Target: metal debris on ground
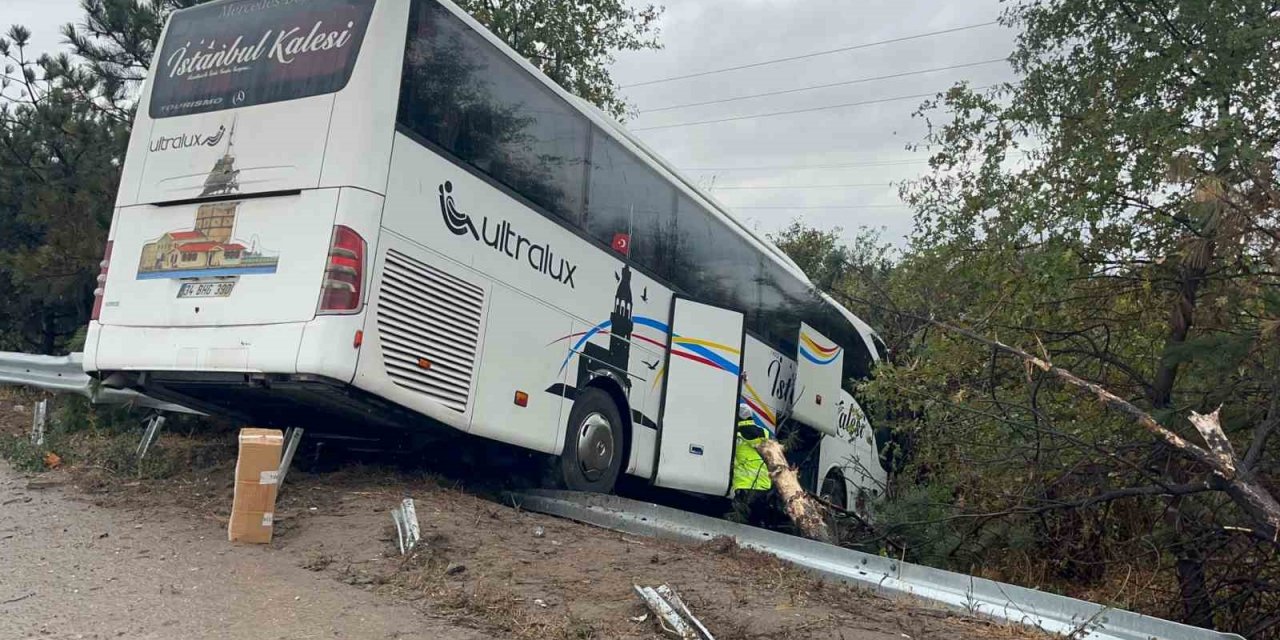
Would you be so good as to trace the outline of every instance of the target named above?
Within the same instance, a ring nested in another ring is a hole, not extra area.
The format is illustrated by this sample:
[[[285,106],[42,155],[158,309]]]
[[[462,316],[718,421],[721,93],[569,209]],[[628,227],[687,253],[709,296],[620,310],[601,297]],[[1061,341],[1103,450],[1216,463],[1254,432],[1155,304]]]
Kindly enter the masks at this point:
[[[32,444],[38,447],[44,446],[46,434],[48,399],[42,399],[34,405],[31,439]]]
[[[146,420],[146,427],[141,440],[136,450],[136,454],[139,461],[143,459],[147,453],[150,447],[155,441],[166,419],[163,415],[157,412],[149,416]]]
[[[284,435],[284,440],[285,446],[277,476],[277,493],[280,492],[292,460],[300,443],[302,437],[304,433],[304,429],[300,428],[289,428]]]
[[[655,589],[657,593],[664,598],[689,622],[708,640],[715,640],[710,632],[692,613],[689,608],[675,590],[668,585],[664,584]]]
[[[713,636],[691,612],[678,595],[670,586],[664,584],[657,588],[634,586],[635,591],[653,613],[663,632],[670,636],[684,640],[714,640]]]
[[[398,507],[392,510],[392,517],[396,527],[400,552],[402,556],[412,550],[420,539],[420,527],[412,498],[405,498]]]

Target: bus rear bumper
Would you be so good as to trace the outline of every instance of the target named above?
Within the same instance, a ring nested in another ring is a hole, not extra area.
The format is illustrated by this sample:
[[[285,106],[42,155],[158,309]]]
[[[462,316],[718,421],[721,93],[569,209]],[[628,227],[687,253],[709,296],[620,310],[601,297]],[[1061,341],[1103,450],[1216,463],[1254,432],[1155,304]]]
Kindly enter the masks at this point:
[[[104,371],[189,371],[297,374],[297,361],[306,323],[289,323],[236,327],[137,327],[95,324],[91,328],[85,351],[85,368],[87,372]]]
[[[91,323],[85,344],[84,370],[111,387],[130,388],[156,398],[212,414],[227,416],[261,426],[297,426],[336,433],[382,428],[455,427],[379,397],[352,384],[360,350],[353,337],[363,324],[363,313],[343,316],[321,316],[306,322],[219,327],[132,327]]]
[[[87,373],[125,371],[278,374],[282,375],[307,374],[350,383],[354,375],[359,353],[352,339],[363,324],[363,314],[345,316],[321,316],[309,321],[259,325],[200,327],[143,327],[91,324],[85,347],[84,367]]]

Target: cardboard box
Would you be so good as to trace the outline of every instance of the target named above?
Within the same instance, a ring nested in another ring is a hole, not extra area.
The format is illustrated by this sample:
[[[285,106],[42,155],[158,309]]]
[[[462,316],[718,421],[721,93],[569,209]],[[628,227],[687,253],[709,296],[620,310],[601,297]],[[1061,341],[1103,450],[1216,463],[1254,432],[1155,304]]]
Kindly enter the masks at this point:
[[[283,448],[283,435],[281,431],[272,429],[244,428],[239,435],[239,453],[235,473],[235,487],[231,517],[228,526],[229,541],[265,544],[271,541],[273,531],[274,511],[278,485],[278,474]]]

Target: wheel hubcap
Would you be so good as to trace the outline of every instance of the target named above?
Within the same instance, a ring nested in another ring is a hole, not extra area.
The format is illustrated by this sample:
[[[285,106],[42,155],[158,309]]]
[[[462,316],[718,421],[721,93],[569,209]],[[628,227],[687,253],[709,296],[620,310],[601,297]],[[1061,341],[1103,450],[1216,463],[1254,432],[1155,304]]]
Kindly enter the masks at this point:
[[[579,464],[584,477],[590,481],[597,481],[610,469],[613,457],[613,442],[611,424],[601,413],[591,413],[582,422],[579,428],[577,451]]]

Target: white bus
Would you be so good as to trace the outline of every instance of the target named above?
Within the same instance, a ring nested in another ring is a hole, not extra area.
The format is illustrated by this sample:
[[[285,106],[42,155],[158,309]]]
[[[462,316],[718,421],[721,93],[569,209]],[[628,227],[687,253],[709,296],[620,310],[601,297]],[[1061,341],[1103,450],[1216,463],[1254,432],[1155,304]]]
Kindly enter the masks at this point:
[[[85,369],[105,383],[266,424],[325,429],[351,425],[453,429],[557,456],[563,486],[608,492],[623,472],[665,487],[721,497],[729,492],[736,407],[745,401],[763,427],[774,432],[782,415],[813,434],[806,482],[837,500],[878,493],[886,478],[862,409],[842,384],[866,376],[881,350],[870,328],[815,288],[780,250],[748,229],[610,119],[556,85],[448,0],[221,0],[172,14],[141,93],[85,348]]]

